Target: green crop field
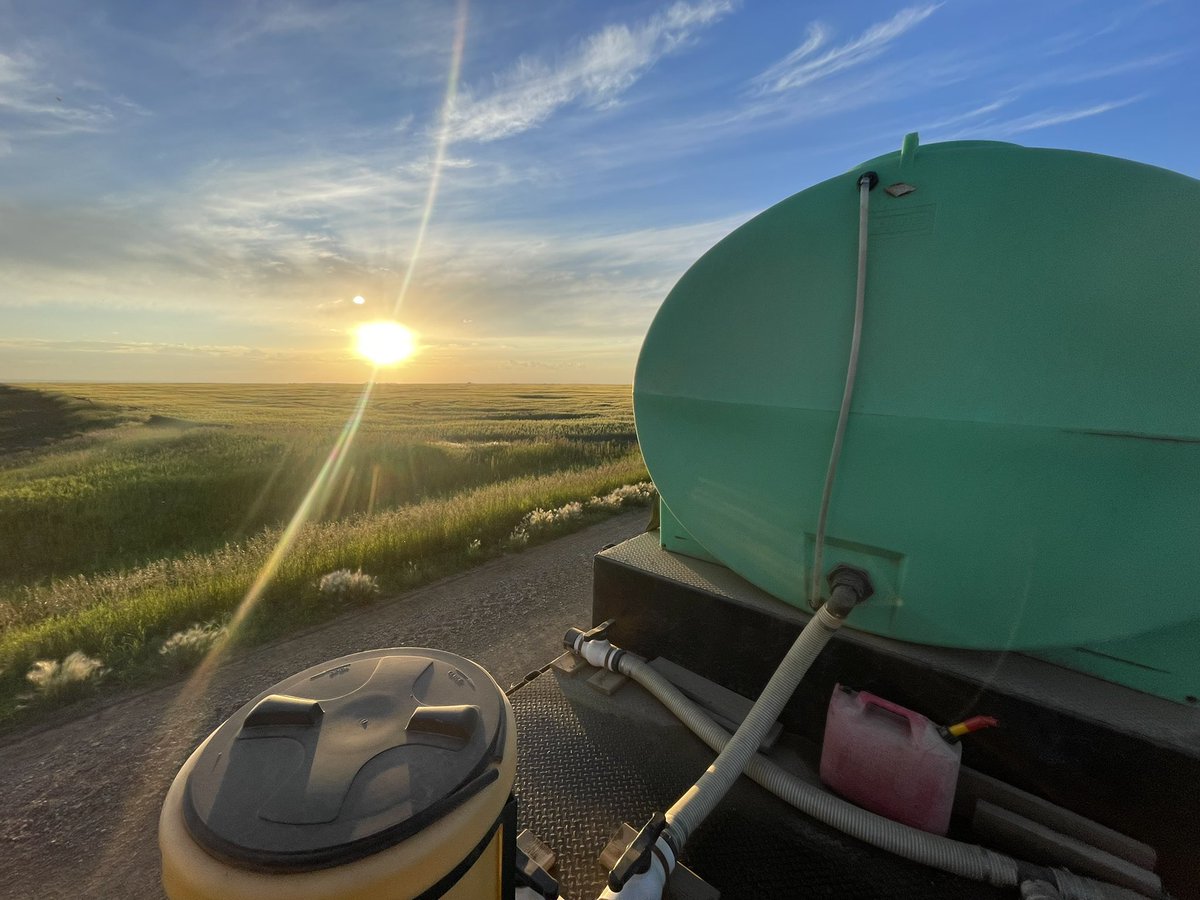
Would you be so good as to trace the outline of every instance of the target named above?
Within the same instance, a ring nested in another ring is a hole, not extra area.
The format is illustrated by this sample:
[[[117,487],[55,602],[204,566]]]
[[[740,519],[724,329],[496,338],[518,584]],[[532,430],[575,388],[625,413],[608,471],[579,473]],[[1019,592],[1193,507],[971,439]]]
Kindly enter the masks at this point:
[[[651,498],[633,428],[629,388],[612,386],[376,385],[356,429],[348,429],[363,390],[351,385],[52,385],[0,386],[0,642],[0,725],[11,724],[77,695],[109,686],[152,679],[196,663],[208,647],[253,643],[334,615],[348,604],[394,593]],[[287,544],[249,614],[225,626],[286,535]],[[349,581],[320,580],[339,569]]]

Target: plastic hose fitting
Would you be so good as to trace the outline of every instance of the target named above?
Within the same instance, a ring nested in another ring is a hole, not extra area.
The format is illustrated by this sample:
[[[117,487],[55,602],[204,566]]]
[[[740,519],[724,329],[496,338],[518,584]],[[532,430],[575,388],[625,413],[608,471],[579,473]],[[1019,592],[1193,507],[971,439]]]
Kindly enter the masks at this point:
[[[564,646],[594,666],[617,672],[620,660],[625,655],[625,651],[611,644],[607,638],[609,629],[615,620],[609,620],[585,632],[577,628],[570,628],[564,637]]]
[[[565,648],[577,652],[581,650],[583,643],[596,640],[606,640],[610,628],[614,623],[616,619],[610,619],[598,625],[587,631],[572,627],[565,634],[563,644]]]
[[[571,627],[566,633],[563,640],[563,645],[566,649],[574,651],[580,639],[584,636],[585,632],[579,628]]]

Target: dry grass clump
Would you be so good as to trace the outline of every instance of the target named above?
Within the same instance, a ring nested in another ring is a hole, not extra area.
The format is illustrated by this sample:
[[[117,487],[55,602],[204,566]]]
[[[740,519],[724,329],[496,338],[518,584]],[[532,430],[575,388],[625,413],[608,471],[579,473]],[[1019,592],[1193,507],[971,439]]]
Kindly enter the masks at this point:
[[[37,696],[50,700],[62,700],[84,693],[101,679],[107,671],[101,660],[90,657],[81,651],[73,651],[62,660],[45,659],[34,661],[25,678],[34,686]]]
[[[380,594],[380,587],[377,578],[365,573],[360,569],[354,571],[343,568],[324,575],[317,584],[320,594],[341,603],[348,603],[356,605],[367,605]]]
[[[587,503],[588,508],[616,509],[629,505],[648,505],[657,498],[657,492],[652,482],[644,481],[634,484],[623,485],[602,496],[592,496]]]
[[[190,670],[202,660],[217,642],[223,639],[227,633],[227,627],[218,621],[205,624],[196,624],[173,634],[165,640],[159,650],[160,657],[172,668],[182,671]]]
[[[533,537],[560,530],[569,524],[581,518],[584,511],[583,502],[573,501],[559,507],[550,509],[536,508],[525,515],[509,535],[509,543],[515,547],[526,546]]]

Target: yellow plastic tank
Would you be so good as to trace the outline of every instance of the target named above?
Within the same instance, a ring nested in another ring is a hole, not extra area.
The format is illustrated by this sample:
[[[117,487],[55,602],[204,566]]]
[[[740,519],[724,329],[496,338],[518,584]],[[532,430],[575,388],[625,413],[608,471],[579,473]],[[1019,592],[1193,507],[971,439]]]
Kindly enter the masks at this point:
[[[265,691],[227,720],[194,751],[175,778],[162,808],[159,829],[163,887],[171,900],[350,900],[354,898],[445,898],[478,900],[511,896],[516,807],[511,798],[516,766],[515,720],[507,698],[485,670],[469,660],[438,650],[406,648],[356,653],[301,672]]]

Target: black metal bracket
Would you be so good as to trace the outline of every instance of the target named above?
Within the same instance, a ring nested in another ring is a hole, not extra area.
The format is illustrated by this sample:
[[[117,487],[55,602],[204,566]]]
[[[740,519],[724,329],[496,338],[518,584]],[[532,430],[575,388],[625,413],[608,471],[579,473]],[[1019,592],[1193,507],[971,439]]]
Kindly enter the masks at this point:
[[[515,847],[515,884],[519,887],[528,887],[546,900],[556,900],[559,896],[559,882],[523,851],[520,847]]]
[[[665,816],[660,812],[655,812],[651,818],[626,849],[609,874],[608,883],[611,890],[618,892],[635,876],[648,872],[652,862],[655,844],[663,832],[666,826]]]

